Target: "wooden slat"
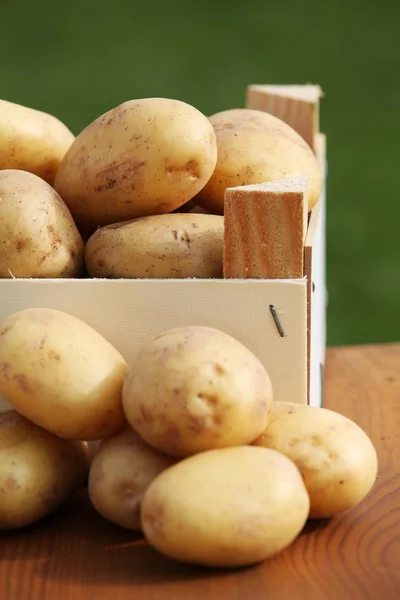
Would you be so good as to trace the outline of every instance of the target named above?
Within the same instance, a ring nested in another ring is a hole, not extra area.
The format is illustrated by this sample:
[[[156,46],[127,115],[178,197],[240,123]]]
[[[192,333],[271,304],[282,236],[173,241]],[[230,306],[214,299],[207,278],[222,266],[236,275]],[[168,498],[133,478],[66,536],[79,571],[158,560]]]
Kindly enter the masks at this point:
[[[299,133],[315,152],[315,137],[319,130],[319,101],[323,94],[321,88],[316,85],[251,85],[247,87],[246,100],[246,107],[259,110],[270,113],[284,121]]]
[[[308,200],[307,196],[308,184],[305,175],[267,183],[229,188],[225,191],[224,226],[224,277],[244,279],[273,279],[302,278],[304,265],[304,243],[307,230],[307,210]]]

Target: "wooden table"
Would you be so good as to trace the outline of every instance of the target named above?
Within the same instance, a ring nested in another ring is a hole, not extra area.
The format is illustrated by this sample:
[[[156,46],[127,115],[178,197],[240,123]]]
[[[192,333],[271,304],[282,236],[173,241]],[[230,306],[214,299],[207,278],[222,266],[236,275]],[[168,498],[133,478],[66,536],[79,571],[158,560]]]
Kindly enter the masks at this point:
[[[255,567],[233,571],[215,571],[177,564],[158,555],[139,538],[105,521],[91,509],[85,494],[81,494],[51,517],[22,532],[0,534],[0,600],[7,600],[181,600],[262,600],[381,600],[400,600],[400,344],[394,345],[330,349],[327,356],[325,406],[342,413],[359,423],[370,435],[377,449],[380,461],[379,478],[371,495],[355,510],[338,518],[308,525],[294,544],[275,558]]]

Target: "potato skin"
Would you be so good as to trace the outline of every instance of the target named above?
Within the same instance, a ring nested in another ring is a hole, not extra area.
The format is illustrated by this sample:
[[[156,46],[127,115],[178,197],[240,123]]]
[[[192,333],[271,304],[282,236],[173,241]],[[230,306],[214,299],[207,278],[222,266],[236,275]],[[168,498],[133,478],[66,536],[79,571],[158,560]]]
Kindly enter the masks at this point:
[[[67,441],[57,437],[25,419],[14,410],[11,410],[0,414],[0,531],[21,528],[33,523],[46,516],[56,509],[71,495],[84,485],[88,472],[88,451],[86,442]]]
[[[141,530],[140,509],[143,495],[150,484],[162,471],[173,465],[176,461],[152,448],[143,441],[136,432],[129,428],[112,438],[102,442],[91,463],[88,486],[89,496],[94,508],[105,518],[125,528],[135,530]]]
[[[199,214],[169,214],[146,217],[105,227],[97,230],[87,242],[85,250],[85,260],[88,273],[94,277],[119,278],[216,278],[222,276],[223,247],[224,225],[222,216]]]
[[[168,213],[182,205],[196,195],[212,175],[216,162],[217,154],[215,133],[207,118],[198,110],[184,102],[162,98],[147,98],[125,102],[97,119],[80,133],[66,155],[57,174],[55,187],[69,207],[75,219],[82,228],[93,231],[98,227],[143,216]]]
[[[373,487],[377,476],[378,466],[377,454],[371,441],[364,431],[355,423],[342,415],[328,409],[275,402],[268,426],[262,435],[254,441],[254,445],[273,449],[284,454],[294,462],[300,470],[310,497],[310,519],[327,518],[354,507],[364,499]]]
[[[238,447],[207,451],[183,460],[162,473],[151,483],[144,496],[142,504],[142,526],[146,539],[159,551],[176,560],[208,566],[235,567],[253,564],[269,558],[290,544],[301,531],[307,519],[309,507],[309,498],[300,474],[294,464],[284,456],[271,450],[252,447]]]
[[[0,169],[16,169],[30,172],[40,177],[52,185],[61,162],[75,138],[74,134],[57,118],[47,113],[4,100],[0,100]]]
[[[301,136],[287,124],[273,115],[258,110],[246,109],[233,109],[214,114],[210,119],[217,137],[218,157],[216,167],[211,178],[195,198],[196,202],[211,212],[223,215],[224,195],[226,188],[244,185],[262,183],[298,175],[307,175],[309,180],[308,211],[318,202],[322,188],[322,174],[316,157],[311,149]]]
[[[84,243],[68,209],[57,193],[42,179],[26,171],[14,170],[0,171],[0,238],[2,245],[0,256],[0,278],[68,278],[77,276],[82,269],[83,261]]]
[[[142,348],[128,374],[123,387],[123,407],[128,422],[146,442],[162,452],[178,458],[211,449],[250,443],[260,435],[267,425],[273,401],[272,386],[267,372],[257,357],[237,340],[219,330],[200,326],[189,326],[164,332],[151,340]]]
[[[95,330],[76,317],[54,309],[34,308],[20,311],[4,319],[0,326],[0,391],[12,406],[28,419],[49,431],[63,438],[89,441],[104,439],[117,434],[126,426],[121,399],[122,386],[127,370],[126,362],[117,350]]]

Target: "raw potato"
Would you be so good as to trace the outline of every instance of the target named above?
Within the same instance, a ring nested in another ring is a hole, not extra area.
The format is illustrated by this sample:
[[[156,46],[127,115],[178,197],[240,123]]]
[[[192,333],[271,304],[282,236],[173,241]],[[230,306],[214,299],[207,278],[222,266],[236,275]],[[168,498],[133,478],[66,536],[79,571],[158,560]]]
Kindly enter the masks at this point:
[[[150,447],[131,429],[127,429],[113,438],[102,442],[92,461],[88,485],[89,495],[94,508],[105,518],[125,528],[136,530],[141,530],[140,510],[143,494],[156,476],[176,462],[175,460]]]
[[[0,530],[10,530],[24,527],[35,522],[51,513],[69,497],[84,485],[88,472],[88,452],[86,443],[62,440],[25,419],[15,411],[11,410],[0,414]]]
[[[88,241],[85,251],[86,269],[92,277],[122,278],[217,278],[222,276],[224,225],[222,216],[199,214],[169,214],[140,218],[136,220],[108,226],[97,230]]]
[[[52,187],[36,175],[20,170],[0,170],[0,241],[1,245],[0,262],[0,278],[68,278],[77,276],[82,270],[84,246],[83,241],[70,213],[65,204]]]
[[[0,99],[0,169],[15,169],[27,171],[35,174],[52,185],[59,166],[67,151],[75,139],[74,135],[62,122],[52,115],[30,108]]]
[[[284,456],[271,450],[252,447],[238,447],[210,451],[188,458],[167,470],[156,478],[145,493],[142,505],[142,525],[145,536],[151,545],[167,556],[181,561],[209,566],[228,567],[244,566],[262,561],[281,551],[295,539],[302,529],[308,517],[309,498],[300,474],[294,464]]]
[[[4,319],[0,326],[0,391],[12,406],[28,419],[51,432],[66,439],[87,440],[101,440],[117,434],[125,427],[126,422],[123,414],[121,396],[123,383],[127,370],[126,362],[118,351],[96,331],[76,317],[54,309],[34,308],[20,311]]]
[[[196,198],[197,202],[212,213],[223,214],[224,195],[226,188],[273,181],[299,175],[307,175],[309,183],[308,210],[311,210],[318,200],[322,189],[322,174],[316,157],[308,145],[299,134],[283,121],[272,115],[258,110],[242,109],[234,109],[221,112],[210,117],[210,121],[214,128],[217,137],[218,155],[217,165],[211,178]]]
[[[354,507],[366,497],[375,483],[378,467],[377,454],[371,441],[364,431],[355,423],[342,415],[327,409],[297,405],[288,403],[275,403],[270,421],[264,433],[253,444],[274,449],[284,454],[296,464],[302,475],[310,497],[310,518],[327,518]]]
[[[162,98],[149,98],[128,101],[101,116],[81,132],[63,160],[55,181],[55,187],[69,207],[75,219],[83,229],[94,231],[97,227],[143,216],[168,213],[184,204],[197,194],[212,175],[217,159],[216,137],[209,120],[197,109],[181,101]]]
[[[257,438],[266,427],[272,407],[273,398],[271,382],[267,372],[257,357],[237,340],[219,330],[200,326],[189,326],[164,332],[147,343],[140,351],[125,381],[123,391],[123,406],[127,420],[146,442],[165,453],[178,458],[207,450],[250,443]]]

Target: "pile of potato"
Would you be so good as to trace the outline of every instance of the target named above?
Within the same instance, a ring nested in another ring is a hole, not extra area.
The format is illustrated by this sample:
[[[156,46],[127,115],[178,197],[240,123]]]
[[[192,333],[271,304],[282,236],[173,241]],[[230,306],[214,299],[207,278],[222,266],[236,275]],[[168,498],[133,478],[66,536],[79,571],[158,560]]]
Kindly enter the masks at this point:
[[[321,193],[322,177],[316,157],[302,137],[283,121],[262,111],[246,109],[226,110],[208,118],[195,108],[182,101],[163,98],[149,98],[128,101],[97,118],[75,137],[56,117],[0,99],[0,239],[3,243],[0,254],[0,278],[69,278],[82,277],[111,278],[216,278],[222,277],[224,193],[227,187],[266,182],[302,174],[307,176],[309,184],[309,210],[317,201]]]
[[[150,545],[175,560],[211,566],[240,566],[264,561],[294,542],[309,518],[331,517],[356,506],[370,492],[377,475],[377,457],[372,442],[358,425],[337,413],[300,404],[274,402],[272,385],[267,371],[255,355],[235,339],[220,331],[199,325],[166,331],[147,341],[130,366],[107,340],[76,317],[53,309],[35,308],[14,313],[0,324],[0,391],[15,409],[0,416],[0,529],[23,527],[47,515],[88,480],[88,492],[94,508],[106,518],[123,527],[143,532]],[[90,464],[86,442],[102,440]]]

